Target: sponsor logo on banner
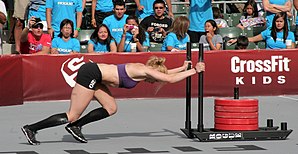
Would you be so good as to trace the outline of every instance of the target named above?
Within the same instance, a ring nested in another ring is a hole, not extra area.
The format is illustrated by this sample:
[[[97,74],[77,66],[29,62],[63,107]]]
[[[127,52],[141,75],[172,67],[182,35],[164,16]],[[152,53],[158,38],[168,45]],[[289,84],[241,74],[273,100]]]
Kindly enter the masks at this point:
[[[243,137],[242,133],[213,133],[209,134],[209,140],[213,140],[228,139],[235,139],[240,138],[240,139]]]
[[[61,69],[60,69],[63,76],[66,82],[70,87],[74,87],[76,82],[75,79],[76,78],[78,69],[84,64],[85,64],[84,59],[84,57],[80,57],[82,58],[70,58],[68,59],[62,64]],[[66,72],[66,70],[70,70],[70,72]]]
[[[289,72],[290,71],[289,64],[292,60],[287,57],[285,57],[281,55],[274,55],[267,59],[257,60],[253,60],[241,59],[241,58],[237,56],[233,56],[231,59],[231,69],[232,73],[237,74],[242,74],[244,73],[249,75],[254,74],[250,76],[236,76],[235,79],[235,84],[238,85],[250,84],[255,85],[258,81],[258,83],[262,83],[264,85],[268,85],[274,82],[281,85],[286,83],[286,79],[285,72]],[[262,74],[262,75],[261,79],[256,77],[256,73],[258,73]],[[278,73],[278,74],[277,78],[274,74],[275,74]],[[248,78],[250,79],[245,79]]]

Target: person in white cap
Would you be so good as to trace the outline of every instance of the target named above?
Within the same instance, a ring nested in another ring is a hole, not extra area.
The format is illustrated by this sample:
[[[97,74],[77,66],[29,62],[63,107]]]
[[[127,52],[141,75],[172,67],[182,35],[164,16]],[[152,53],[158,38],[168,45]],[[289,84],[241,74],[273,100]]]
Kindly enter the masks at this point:
[[[44,34],[43,31],[43,26],[44,26],[40,18],[35,18],[33,15],[29,20],[28,26],[23,29],[21,36],[21,53],[24,54],[46,54],[50,53],[51,43],[51,36],[48,34]]]

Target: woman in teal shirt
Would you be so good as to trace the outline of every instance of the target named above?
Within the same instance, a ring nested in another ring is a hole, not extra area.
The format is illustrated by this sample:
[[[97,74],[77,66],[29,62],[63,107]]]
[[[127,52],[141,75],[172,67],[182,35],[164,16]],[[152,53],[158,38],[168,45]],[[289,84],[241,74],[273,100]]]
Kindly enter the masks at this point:
[[[187,33],[190,23],[188,18],[185,16],[178,16],[174,21],[163,43],[161,51],[173,51],[186,50],[186,43],[190,41],[189,37]]]

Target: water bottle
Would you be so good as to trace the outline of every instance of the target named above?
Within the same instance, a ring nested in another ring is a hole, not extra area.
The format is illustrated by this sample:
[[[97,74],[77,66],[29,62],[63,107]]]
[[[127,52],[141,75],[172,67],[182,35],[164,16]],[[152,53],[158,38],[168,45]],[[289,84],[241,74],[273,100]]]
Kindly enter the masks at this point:
[[[137,46],[137,44],[135,43],[130,43],[131,48],[131,52],[136,52]]]

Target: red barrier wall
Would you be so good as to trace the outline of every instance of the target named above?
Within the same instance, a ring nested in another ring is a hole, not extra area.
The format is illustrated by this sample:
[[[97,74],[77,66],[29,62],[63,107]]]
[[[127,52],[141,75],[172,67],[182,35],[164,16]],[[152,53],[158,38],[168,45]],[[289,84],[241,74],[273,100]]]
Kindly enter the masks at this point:
[[[0,54],[0,106],[5,105],[16,105],[23,104],[23,86],[22,67],[22,57],[17,55],[5,56],[1,56]]]
[[[269,95],[298,94],[298,70],[293,68],[298,67],[298,53],[296,49],[291,50],[275,50],[229,51],[206,52],[204,55],[206,64],[206,71],[204,74],[204,96],[233,96],[233,88],[236,86],[240,87],[240,96]],[[69,99],[71,91],[71,85],[75,84],[75,79],[78,68],[85,62],[91,61],[101,63],[111,63],[115,64],[133,62],[138,62],[145,63],[148,58],[153,55],[166,57],[166,65],[170,68],[181,66],[186,58],[186,52],[175,53],[151,52],[148,53],[109,53],[93,55],[87,54],[65,55],[35,55],[5,56],[0,58],[0,67],[6,71],[0,73],[1,96],[7,100],[8,91],[3,92],[2,85],[8,86],[9,83],[16,81],[16,74],[19,75],[17,81],[23,80],[23,84],[13,85],[19,89],[23,86],[23,92],[19,90],[18,92],[23,94],[24,101],[45,100],[62,100]],[[137,98],[160,97],[178,98],[185,97],[185,81],[173,84],[158,84],[140,83],[136,88],[128,90],[126,89],[110,88],[113,94],[116,98]],[[197,97],[198,75],[192,76],[192,96]],[[193,52],[192,59],[194,65],[197,61],[198,52]],[[21,68],[15,69],[16,66],[23,65],[23,73]],[[8,71],[11,75],[5,78]],[[2,99],[0,104],[6,103]],[[5,80],[1,80],[4,76]]]

